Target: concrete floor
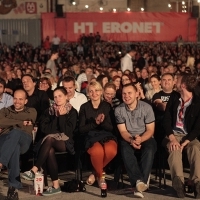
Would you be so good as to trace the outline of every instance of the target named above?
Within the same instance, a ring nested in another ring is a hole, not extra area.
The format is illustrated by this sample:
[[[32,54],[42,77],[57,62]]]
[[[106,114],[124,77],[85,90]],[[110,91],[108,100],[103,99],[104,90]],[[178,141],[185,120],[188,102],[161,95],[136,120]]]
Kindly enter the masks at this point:
[[[23,186],[24,188],[19,191],[19,198],[25,200],[45,199],[52,200],[56,199],[57,200],[93,200],[102,199],[100,196],[100,190],[97,185],[91,186],[86,185],[86,192],[81,192],[69,193],[63,192],[57,195],[52,196],[48,197],[38,196],[31,194],[29,194],[29,188],[33,182],[29,181],[22,180]],[[177,199],[176,194],[171,186],[171,182],[169,179],[169,172],[167,171],[168,175],[167,176],[167,185],[165,189],[159,189],[157,180],[156,182],[153,174],[151,175],[150,188],[147,192],[144,192],[145,199],[154,200],[163,200],[170,199],[168,200]],[[124,187],[119,189],[117,189],[116,184],[113,180],[113,174],[106,176],[108,187],[108,195],[106,199],[113,200],[126,200],[136,198],[134,197],[132,187],[131,189],[126,175],[124,175]],[[5,172],[0,174],[0,200],[4,199],[7,192],[7,183],[8,181],[7,176],[7,172]],[[69,171],[69,172],[59,174],[60,183],[61,187],[65,181],[70,180],[74,178],[74,172]],[[90,172],[83,172],[83,180],[86,180]],[[193,194],[189,194],[185,199],[185,200],[189,199],[194,198]],[[49,178],[49,185],[51,185]],[[186,176],[187,178],[187,173]]]

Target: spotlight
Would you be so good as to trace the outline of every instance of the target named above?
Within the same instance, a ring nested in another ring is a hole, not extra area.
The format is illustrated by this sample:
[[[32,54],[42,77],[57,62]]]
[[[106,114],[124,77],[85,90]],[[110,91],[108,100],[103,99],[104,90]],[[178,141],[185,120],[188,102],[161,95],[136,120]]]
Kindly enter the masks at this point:
[[[141,11],[144,11],[144,8],[141,8]]]
[[[131,9],[129,8],[127,8],[128,13]]]
[[[182,4],[185,5],[185,1],[182,1]]]
[[[72,5],[76,5],[76,2],[74,1],[73,0]]]
[[[103,7],[98,8],[102,11],[103,11]]]
[[[85,5],[85,8],[88,9],[90,7],[87,5]]]
[[[117,9],[113,8],[113,12],[116,12],[116,10]]]
[[[171,4],[168,4],[168,7],[171,8]]]

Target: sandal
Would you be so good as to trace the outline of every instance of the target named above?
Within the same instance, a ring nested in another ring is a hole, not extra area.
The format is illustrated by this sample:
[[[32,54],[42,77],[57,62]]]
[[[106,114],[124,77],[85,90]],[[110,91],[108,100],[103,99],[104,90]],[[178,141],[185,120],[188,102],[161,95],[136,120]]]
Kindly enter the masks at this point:
[[[86,181],[87,185],[93,185],[96,179],[94,174],[90,174],[90,175]]]

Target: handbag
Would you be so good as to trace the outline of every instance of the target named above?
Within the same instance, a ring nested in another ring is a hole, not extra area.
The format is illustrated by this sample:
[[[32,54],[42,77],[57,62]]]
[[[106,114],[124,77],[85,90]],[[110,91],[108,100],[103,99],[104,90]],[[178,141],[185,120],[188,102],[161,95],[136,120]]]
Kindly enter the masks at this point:
[[[85,192],[86,190],[84,182],[76,179],[72,179],[71,181],[64,182],[64,191],[67,192],[71,193],[74,192]]]

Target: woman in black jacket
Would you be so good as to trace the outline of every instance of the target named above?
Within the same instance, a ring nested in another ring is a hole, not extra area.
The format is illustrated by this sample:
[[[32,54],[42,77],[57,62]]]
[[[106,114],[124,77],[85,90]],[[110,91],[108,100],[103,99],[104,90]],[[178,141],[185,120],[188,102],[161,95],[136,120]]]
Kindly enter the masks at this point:
[[[90,175],[86,182],[88,185],[92,185],[95,182],[96,178],[100,181],[102,175],[103,169],[115,156],[117,152],[117,147],[116,138],[113,134],[113,125],[112,120],[114,119],[113,110],[110,104],[102,100],[102,96],[103,90],[99,82],[93,81],[89,83],[87,92],[88,92],[90,100],[81,106],[79,114],[79,131],[81,134],[85,134],[85,148],[89,154],[91,159],[92,164],[95,172]]]
[[[45,162],[48,169],[53,183],[53,187],[49,187],[43,194],[43,196],[47,196],[59,193],[61,192],[58,180],[58,169],[56,160],[55,156],[55,152],[63,152],[67,151],[71,153],[71,154],[75,154],[73,144],[72,136],[74,131],[76,127],[77,119],[77,111],[68,103],[67,94],[66,90],[62,86],[55,89],[53,94],[55,103],[47,110],[45,112],[41,118],[40,124],[42,132],[46,134],[46,137],[43,138],[41,146],[39,150],[37,162],[36,163],[31,170],[23,173],[22,177],[27,180],[34,180],[35,176],[35,173],[37,173]]]

